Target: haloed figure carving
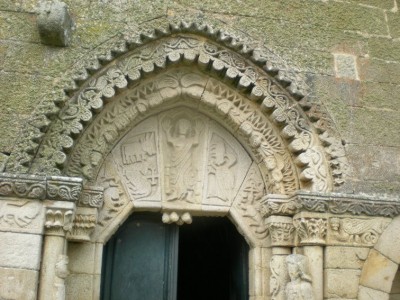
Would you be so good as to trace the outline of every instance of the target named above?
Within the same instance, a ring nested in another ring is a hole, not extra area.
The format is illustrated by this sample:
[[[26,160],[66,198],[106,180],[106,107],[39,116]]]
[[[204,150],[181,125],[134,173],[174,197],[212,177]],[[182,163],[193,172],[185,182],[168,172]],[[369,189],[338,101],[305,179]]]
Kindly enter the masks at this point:
[[[308,275],[307,266],[307,257],[303,255],[295,254],[287,256],[286,260],[288,268],[289,275],[291,280],[286,286],[286,300],[314,300],[310,276]]]
[[[173,123],[170,118],[165,119],[162,125],[166,135],[167,145],[167,160],[165,172],[165,187],[168,201],[183,200],[193,202],[195,198],[196,187],[198,179],[198,169],[194,159],[195,159],[194,150],[199,144],[199,138],[203,125],[199,120],[192,122],[187,117],[182,117]]]

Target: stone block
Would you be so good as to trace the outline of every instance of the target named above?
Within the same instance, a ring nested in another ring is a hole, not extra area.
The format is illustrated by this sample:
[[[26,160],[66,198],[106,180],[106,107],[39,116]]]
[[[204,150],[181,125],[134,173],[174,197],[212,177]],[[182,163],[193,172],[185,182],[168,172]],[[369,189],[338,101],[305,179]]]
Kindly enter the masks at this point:
[[[375,58],[384,60],[389,61],[394,61],[399,62],[400,60],[400,41],[395,41],[391,39],[387,38],[370,38],[368,43],[369,49],[369,54],[371,58]]]
[[[19,134],[25,120],[24,118],[25,116],[18,115],[14,113],[1,113],[4,111],[1,111],[0,116],[0,128],[3,128],[2,135],[0,141],[0,152],[8,153],[12,152],[15,142],[18,138]]]
[[[195,3],[189,0],[180,0],[178,3],[194,8],[209,12],[231,15],[245,15],[253,17],[258,16],[264,19],[278,19],[289,20],[301,24],[312,24],[321,28],[337,28],[364,32],[374,34],[387,34],[387,30],[384,18],[383,10],[376,10],[378,9],[358,5],[354,3],[337,2],[307,1],[302,0],[264,1],[262,2],[255,0],[248,1],[244,7],[241,2],[232,1],[228,1],[221,5],[221,2],[209,0],[202,1],[199,3]],[[371,22],[364,22],[367,18]]]
[[[371,6],[373,7],[380,8],[388,10],[393,8],[394,4],[392,0],[351,0],[347,1],[350,2],[367,6]]]
[[[95,243],[81,243],[69,242],[68,246],[69,268],[70,272],[76,274],[93,274],[95,266]]]
[[[48,93],[48,91],[52,89],[52,82],[53,78],[45,76],[23,74],[19,74],[16,76],[15,72],[8,72],[0,71],[0,98],[5,100],[0,102],[0,111],[5,114],[10,113],[25,115],[31,114],[32,112],[40,102]]]
[[[381,236],[374,248],[385,256],[393,261],[398,264],[400,264],[400,239],[394,237],[397,237],[399,232],[400,226],[400,218],[399,216],[393,219],[393,220],[386,229]]]
[[[375,181],[398,182],[400,181],[400,155],[399,148],[367,145],[347,145],[346,150],[349,159],[352,163],[354,177],[358,180],[365,181],[363,180]],[[361,156],[364,159],[360,159]]]
[[[391,12],[387,12],[388,23],[390,35],[394,38],[399,38],[400,36],[400,16],[398,12],[395,13]]]
[[[372,249],[369,254],[368,258],[362,270],[360,281],[360,284],[365,287],[367,287],[388,293],[390,292],[393,280],[398,268],[398,265],[377,251]]]
[[[354,80],[358,80],[359,79],[357,67],[357,60],[355,55],[348,54],[344,53],[334,53],[335,71],[336,77],[341,78],[345,78]]]
[[[94,281],[95,277],[98,278],[98,275],[78,274],[70,274],[66,280],[66,300],[89,300],[93,299],[94,289]]]
[[[389,294],[384,292],[366,287],[362,286],[361,285],[359,289],[358,300],[389,300]]]
[[[40,41],[36,25],[36,18],[33,14],[15,12],[5,11],[0,11],[0,24],[2,25],[0,28],[0,39],[5,40],[15,40],[27,42],[32,42],[36,43]]]
[[[395,277],[393,281],[391,292],[391,296],[393,294],[398,294],[399,297],[400,295],[400,274],[399,269],[396,273]]]
[[[384,111],[385,118],[383,115],[383,111],[379,110],[356,108],[349,109],[350,119],[350,128],[347,128],[348,143],[362,143],[371,145],[392,146],[400,146],[400,136],[398,133],[400,130],[400,116],[397,111]]]
[[[0,266],[5,267],[17,268],[26,269],[39,270],[40,266],[42,243],[42,236],[40,235],[5,232],[0,232],[0,243],[5,246],[0,248]]]
[[[359,270],[341,269],[343,270],[329,269],[324,270],[324,298],[353,298],[357,298],[359,283],[359,279],[361,271]]]
[[[369,248],[349,247],[334,247],[330,246],[325,248],[324,263],[325,268],[330,269],[361,269],[367,256],[368,256]]]
[[[38,277],[38,271],[28,270],[9,268],[4,268],[0,267],[0,299],[14,299],[35,300],[37,295]]]
[[[371,82],[363,82],[360,87],[360,105],[366,108],[370,108],[390,110],[398,110],[398,99],[392,95],[396,95],[400,94],[400,85],[380,82],[381,83]],[[387,78],[381,78],[384,80]]]
[[[361,80],[368,81],[376,82],[380,84],[381,83],[391,83],[398,84],[400,81],[400,64],[371,58],[359,58],[359,69],[360,73],[359,73]]]

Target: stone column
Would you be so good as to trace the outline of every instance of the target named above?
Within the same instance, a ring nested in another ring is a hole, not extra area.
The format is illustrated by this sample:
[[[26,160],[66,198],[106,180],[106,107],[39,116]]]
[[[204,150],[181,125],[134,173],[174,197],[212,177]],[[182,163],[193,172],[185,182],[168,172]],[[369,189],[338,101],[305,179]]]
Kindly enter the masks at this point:
[[[295,215],[293,219],[293,223],[296,229],[298,241],[297,242],[303,249],[303,254],[308,257],[310,273],[312,278],[312,283],[314,294],[314,300],[323,300],[323,289],[324,285],[323,270],[323,248],[326,243],[327,225],[327,217],[325,214],[321,214],[308,212],[302,212]]]
[[[271,277],[270,278],[270,300],[286,300],[285,287],[289,280],[289,277],[287,269],[286,257],[291,254],[291,247],[293,247],[294,228],[292,218],[283,216],[271,216],[266,219],[266,223],[269,229],[271,242],[272,254],[270,262]]]
[[[46,206],[46,211],[45,234],[44,242],[41,269],[39,295],[39,300],[61,300],[65,299],[65,287],[64,280],[68,274],[66,266],[68,262],[66,254],[66,233],[71,230],[75,211],[75,203],[71,202],[55,201]]]

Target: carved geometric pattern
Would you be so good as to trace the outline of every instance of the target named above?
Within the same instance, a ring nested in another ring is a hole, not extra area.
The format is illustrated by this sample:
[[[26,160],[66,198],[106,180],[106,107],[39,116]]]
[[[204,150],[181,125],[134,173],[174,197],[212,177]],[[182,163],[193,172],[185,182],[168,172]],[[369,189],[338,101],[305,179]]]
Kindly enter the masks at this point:
[[[314,131],[308,118],[296,101],[302,97],[292,88],[292,97],[278,84],[279,78],[273,78],[275,70],[269,71],[268,67],[261,70],[256,63],[266,64],[259,52],[249,50],[224,33],[215,31],[207,26],[193,24],[170,26],[167,32],[155,31],[148,37],[142,35],[142,39],[125,41],[117,45],[114,52],[108,51],[98,59],[91,59],[84,70],[77,74],[74,85],[68,92],[72,97],[57,114],[57,105],[48,101],[43,103],[31,121],[29,138],[25,137],[18,143],[17,150],[10,158],[7,165],[7,170],[26,172],[45,172],[49,174],[61,174],[66,172],[62,167],[67,160],[66,150],[74,148],[76,137],[79,137],[96,113],[103,110],[104,100],[113,98],[118,90],[134,86],[143,75],[152,73],[173,64],[190,64],[213,74],[246,95],[245,99],[251,99],[251,111],[264,110],[266,115],[282,129],[279,134],[287,141],[289,149],[298,159],[300,177],[304,188],[314,191],[326,191],[332,188],[331,176],[340,183],[344,163],[334,155],[335,151],[329,147],[341,147],[330,134],[334,130],[319,130],[326,140],[324,149],[320,144],[318,135]],[[178,94],[181,89],[166,88],[154,85],[146,87],[147,91],[140,91],[145,93],[154,88],[161,90],[158,97],[147,98],[131,108],[131,117],[139,115],[148,109],[157,106],[159,101],[171,97],[162,94],[161,89],[166,93]],[[103,127],[103,138],[105,143],[120,133],[113,128]],[[231,102],[231,108],[224,105],[218,107],[222,113],[229,113],[228,118],[233,117],[231,109],[247,114]],[[130,52],[118,59],[114,64],[102,67],[101,63],[112,60],[114,53],[126,53],[129,48]],[[250,133],[255,146],[267,151],[257,135]],[[197,89],[192,90],[188,88],[186,92],[195,98],[200,98]],[[56,102],[64,102],[67,96],[55,93]],[[102,72],[88,80],[88,74],[103,67]],[[199,35],[206,35],[209,40],[187,33],[175,33],[192,31]],[[121,119],[118,126],[122,129],[130,119]],[[89,167],[85,175],[92,180],[94,175]],[[47,116],[58,114],[51,125]],[[297,176],[295,171],[283,168],[282,173],[293,172],[292,176]],[[31,153],[35,153],[40,141],[41,146],[34,160]],[[275,174],[276,188],[280,185],[278,174]],[[336,165],[335,173],[329,171],[330,165]],[[90,159],[96,161],[98,154],[92,153]],[[165,37],[169,32],[174,31],[175,36]],[[257,118],[250,110],[251,119]],[[257,131],[262,134],[262,129],[256,127]],[[285,82],[281,81],[282,86],[286,86]],[[46,132],[44,136],[39,131]],[[182,88],[186,88],[183,82]]]

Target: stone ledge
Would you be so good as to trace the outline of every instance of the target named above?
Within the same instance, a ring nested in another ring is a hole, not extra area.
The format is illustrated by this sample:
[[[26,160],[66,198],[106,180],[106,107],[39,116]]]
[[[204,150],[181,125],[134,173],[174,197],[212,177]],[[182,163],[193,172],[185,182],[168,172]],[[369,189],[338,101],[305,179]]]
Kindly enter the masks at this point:
[[[359,215],[392,217],[400,215],[400,198],[394,199],[390,199],[383,195],[370,196],[350,194],[328,193],[309,193],[301,191],[289,196],[283,195],[276,195],[270,194],[265,196],[262,200],[262,212],[265,217],[272,215],[286,215],[291,216],[302,211],[307,211],[312,212],[323,213]]]

